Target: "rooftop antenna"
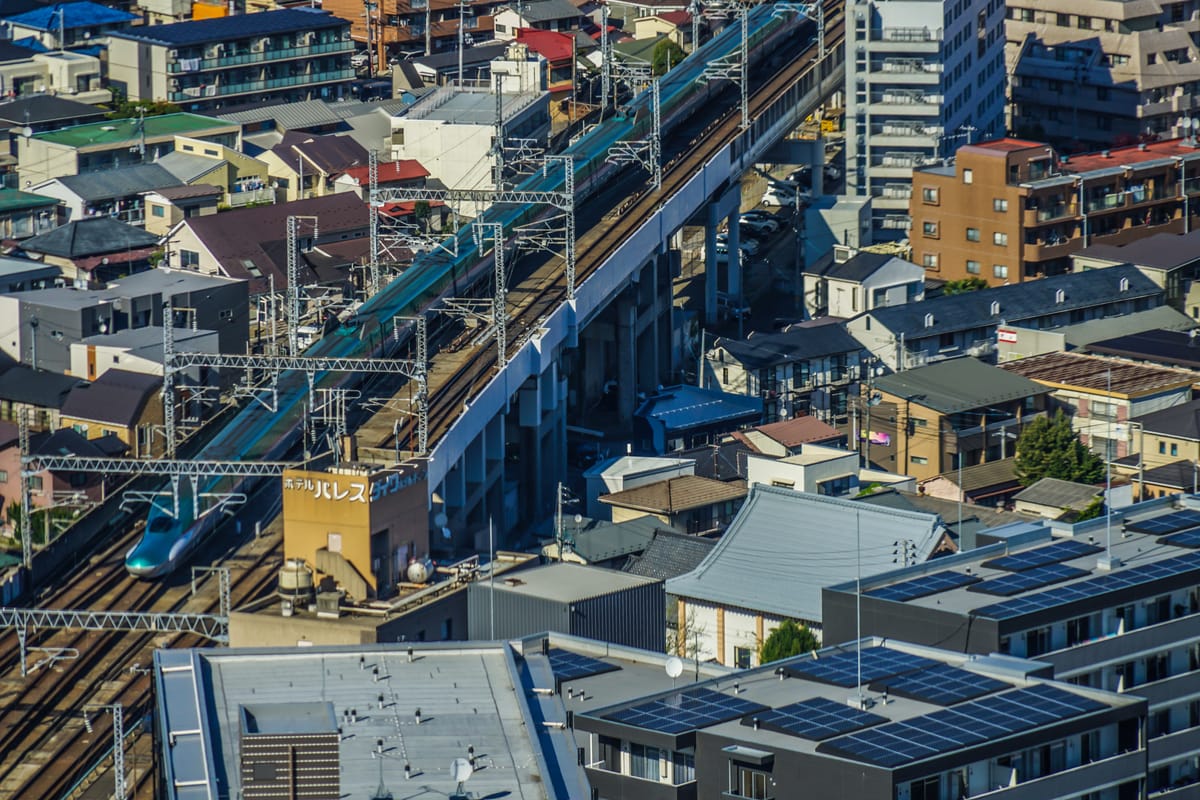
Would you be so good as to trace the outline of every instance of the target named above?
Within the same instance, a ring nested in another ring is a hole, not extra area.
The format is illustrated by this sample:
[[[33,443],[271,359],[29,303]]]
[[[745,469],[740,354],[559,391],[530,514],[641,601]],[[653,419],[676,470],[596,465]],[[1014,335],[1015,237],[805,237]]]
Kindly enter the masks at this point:
[[[450,766],[450,770],[452,778],[457,784],[456,793],[452,796],[452,800],[459,798],[466,798],[467,796],[464,791],[464,786],[466,782],[472,775],[474,770],[468,758],[458,757],[453,760]]]
[[[1110,570],[1121,565],[1120,559],[1113,556],[1111,549],[1111,525],[1112,521],[1111,494],[1111,468],[1112,454],[1109,450],[1112,439],[1112,422],[1111,414],[1106,426],[1105,457],[1106,473],[1104,502],[1105,506],[1106,550],[1104,557],[1098,559],[1097,568],[1103,570]],[[1112,397],[1112,383],[1111,366],[1109,366],[1106,373],[1106,389],[1108,397]]]
[[[379,785],[375,792],[371,797],[371,800],[394,800],[393,795],[386,787],[383,776],[383,759],[379,758]]]
[[[860,709],[864,709],[868,706],[862,687],[862,659],[861,598],[861,520],[860,513],[857,509],[855,513],[856,541],[856,673],[857,695],[851,699],[851,704]]]

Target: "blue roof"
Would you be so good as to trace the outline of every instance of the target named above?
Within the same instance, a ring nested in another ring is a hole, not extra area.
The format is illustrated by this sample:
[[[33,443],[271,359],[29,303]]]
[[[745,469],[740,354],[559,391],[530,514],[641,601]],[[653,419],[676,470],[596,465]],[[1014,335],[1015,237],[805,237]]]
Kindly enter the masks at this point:
[[[63,10],[64,17],[62,27],[70,29],[122,23],[138,19],[137,15],[85,0],[75,2],[44,7],[13,16],[8,19],[11,25],[45,31],[57,31],[60,25],[59,10]]]
[[[49,48],[44,45],[37,37],[31,36],[11,41],[12,46],[26,49],[32,52],[49,52]]]
[[[762,399],[686,385],[679,385],[667,388],[647,399],[637,411],[637,416],[656,420],[671,430],[683,430],[748,417],[762,416]]]
[[[119,37],[169,46],[187,46],[276,34],[348,26],[349,22],[333,16],[324,10],[302,7],[203,20],[194,20],[162,25],[138,27],[115,34]]]

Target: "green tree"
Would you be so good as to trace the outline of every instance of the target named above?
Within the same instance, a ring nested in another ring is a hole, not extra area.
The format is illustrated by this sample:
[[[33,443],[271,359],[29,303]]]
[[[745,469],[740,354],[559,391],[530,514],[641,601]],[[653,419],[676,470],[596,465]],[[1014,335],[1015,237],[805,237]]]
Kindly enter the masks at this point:
[[[1054,417],[1038,417],[1024,428],[1016,444],[1016,473],[1021,485],[1028,486],[1045,477],[1050,477],[1083,483],[1096,483],[1104,473],[1104,461],[1085,447],[1072,427],[1070,419],[1059,410]]]
[[[652,71],[655,76],[662,76],[671,68],[679,64],[686,56],[685,51],[672,39],[663,37],[653,48],[651,60]]]
[[[1104,500],[1103,496],[1097,496],[1085,507],[1074,516],[1073,522],[1080,522],[1100,517],[1104,512]]]
[[[790,619],[782,622],[766,639],[760,647],[760,663],[764,664],[815,650],[820,647],[820,642],[814,633],[809,629]]]
[[[429,202],[424,200],[419,200],[414,203],[413,217],[417,220],[419,229],[428,233],[429,227],[428,221],[431,215],[431,207]]]
[[[961,279],[949,281],[943,287],[943,295],[952,295],[961,294],[982,289],[988,288],[988,283],[984,279],[977,277],[970,277]]]
[[[130,101],[124,98],[118,98],[114,100],[112,109],[106,116],[110,119],[121,119],[142,116],[149,117],[180,112],[181,108],[174,104],[159,100],[144,100]]]

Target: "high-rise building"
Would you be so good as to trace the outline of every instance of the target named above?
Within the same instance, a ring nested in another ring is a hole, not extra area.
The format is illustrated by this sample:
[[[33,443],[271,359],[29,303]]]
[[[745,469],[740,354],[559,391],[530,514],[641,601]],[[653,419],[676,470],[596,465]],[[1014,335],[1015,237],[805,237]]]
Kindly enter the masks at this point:
[[[845,66],[847,194],[872,199],[874,234],[880,238],[902,238],[909,227],[908,205],[913,168],[935,163],[962,144],[1003,133],[1005,84],[1003,23],[1004,3],[999,0],[856,0],[847,6],[849,24],[854,27]]]

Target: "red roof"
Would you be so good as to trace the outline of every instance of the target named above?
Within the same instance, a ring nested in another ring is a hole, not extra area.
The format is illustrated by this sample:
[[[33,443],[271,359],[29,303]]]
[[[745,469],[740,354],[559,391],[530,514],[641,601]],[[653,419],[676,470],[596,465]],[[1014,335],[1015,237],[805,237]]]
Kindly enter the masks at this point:
[[[1110,149],[1107,156],[1102,152],[1070,156],[1066,162],[1061,164],[1063,170],[1076,173],[1154,160],[1176,156],[1193,155],[1200,151],[1184,143],[1185,139],[1177,138],[1168,140]]]
[[[427,177],[431,174],[416,159],[401,159],[393,162],[382,162],[378,164],[378,184],[409,181]],[[352,178],[361,186],[369,184],[369,164],[347,168],[344,174]]]
[[[655,15],[662,20],[678,27],[685,25],[690,24],[691,20],[691,16],[687,11],[681,10],[675,10],[661,12]]]
[[[387,203],[380,207],[380,213],[385,216],[394,217],[402,217],[411,215],[415,213],[416,201],[403,201]],[[429,201],[430,208],[434,208],[441,207],[445,205],[442,201]]]
[[[574,39],[573,35],[558,32],[524,28],[518,28],[517,33],[517,41],[525,44],[533,51],[552,63],[571,60],[574,52]]]
[[[1007,152],[1036,147],[1043,146],[1045,143],[1008,137],[980,142],[969,147]]]

